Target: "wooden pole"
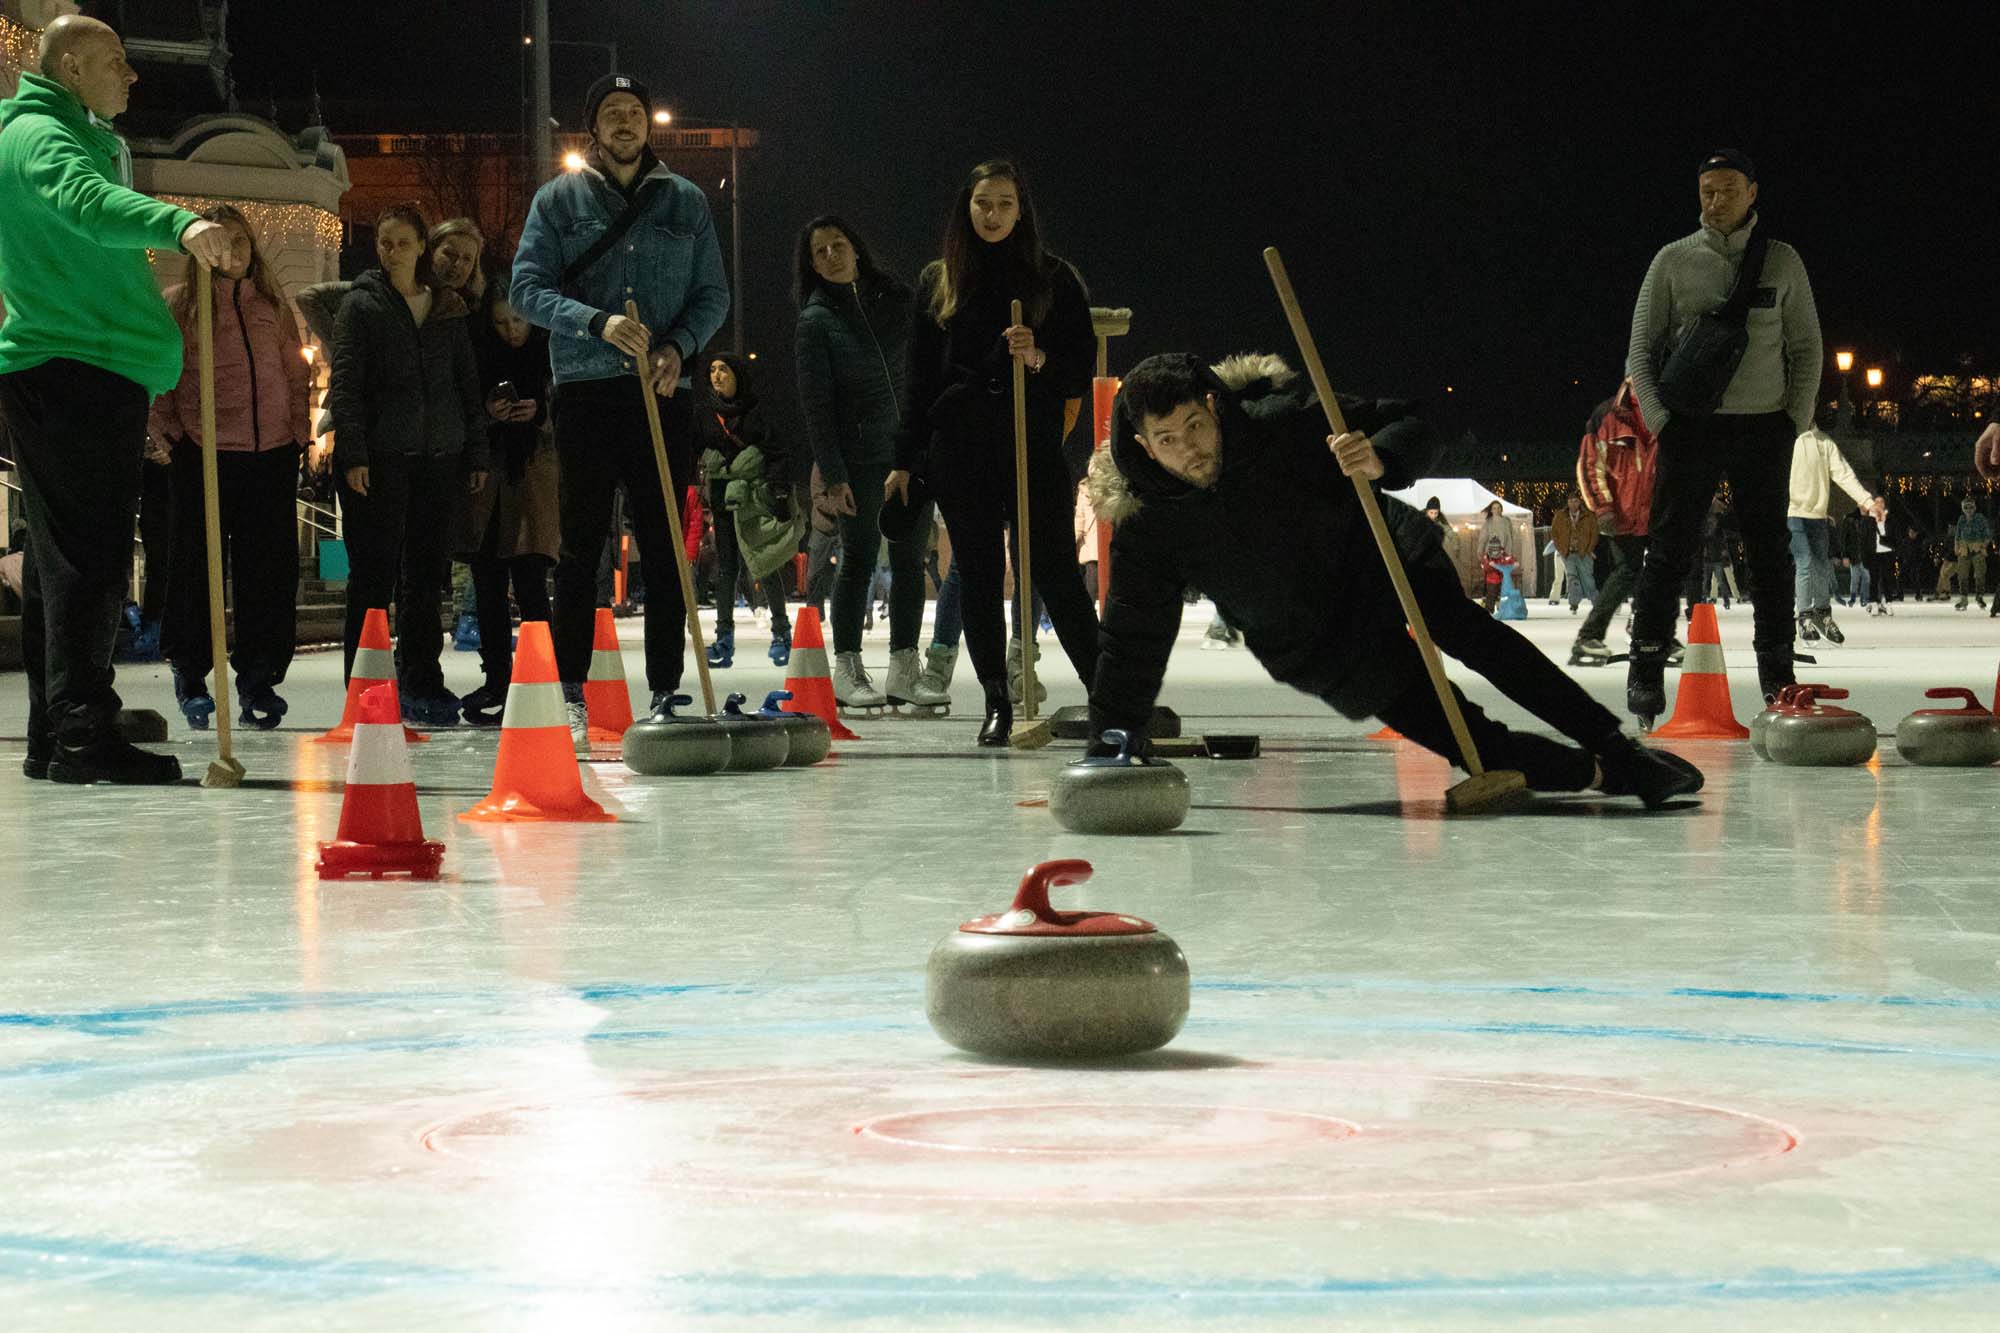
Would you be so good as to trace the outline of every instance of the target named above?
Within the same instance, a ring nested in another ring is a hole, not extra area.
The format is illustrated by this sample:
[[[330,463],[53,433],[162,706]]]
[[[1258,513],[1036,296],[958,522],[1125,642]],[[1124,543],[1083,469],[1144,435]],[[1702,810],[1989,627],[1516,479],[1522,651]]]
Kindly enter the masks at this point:
[[[245,769],[233,756],[231,728],[232,714],[224,600],[216,429],[213,282],[210,267],[194,260],[198,331],[200,430],[210,627],[218,754],[202,783],[206,787],[233,787],[239,785]]]

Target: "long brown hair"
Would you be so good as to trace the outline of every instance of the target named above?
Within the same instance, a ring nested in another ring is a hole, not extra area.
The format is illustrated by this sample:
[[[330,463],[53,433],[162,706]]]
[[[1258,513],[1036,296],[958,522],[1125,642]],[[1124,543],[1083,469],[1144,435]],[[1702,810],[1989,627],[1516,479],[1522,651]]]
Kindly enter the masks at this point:
[[[975,246],[986,244],[975,235],[970,216],[971,198],[978,185],[989,180],[1007,180],[1015,186],[1019,202],[1019,218],[1005,243],[1010,296],[1022,300],[1026,322],[1036,324],[1046,317],[1053,303],[1054,287],[1032,199],[1025,179],[1011,161],[996,159],[975,166],[960,191],[944,226],[940,257],[925,268],[922,279],[929,289],[929,311],[940,326],[948,324],[973,281]]]
[[[248,279],[256,290],[281,311],[285,308],[285,302],[259,244],[255,230],[241,211],[233,205],[222,203],[213,205],[200,214],[204,220],[224,225],[235,224],[241,227],[250,240],[251,258]],[[196,284],[195,259],[189,257],[184,282],[175,297],[172,310],[177,320],[185,323],[192,310]]]

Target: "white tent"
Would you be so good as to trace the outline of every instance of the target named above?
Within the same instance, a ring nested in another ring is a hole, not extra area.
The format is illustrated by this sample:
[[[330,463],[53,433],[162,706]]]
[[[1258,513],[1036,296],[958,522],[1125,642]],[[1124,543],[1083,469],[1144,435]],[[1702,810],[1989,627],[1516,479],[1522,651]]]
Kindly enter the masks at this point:
[[[1437,498],[1456,539],[1451,553],[1467,589],[1477,592],[1482,585],[1477,535],[1482,525],[1486,507],[1498,501],[1515,534],[1509,551],[1519,564],[1515,584],[1528,596],[1535,587],[1539,558],[1531,510],[1508,502],[1470,478],[1422,478],[1403,490],[1388,492],[1391,496],[1421,510],[1432,496]]]

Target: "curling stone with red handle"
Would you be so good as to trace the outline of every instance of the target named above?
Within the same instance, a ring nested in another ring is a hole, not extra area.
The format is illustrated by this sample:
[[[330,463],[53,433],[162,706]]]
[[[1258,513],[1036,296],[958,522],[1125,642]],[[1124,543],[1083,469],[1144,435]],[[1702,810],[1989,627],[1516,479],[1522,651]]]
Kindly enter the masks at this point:
[[[770,691],[756,716],[774,723],[787,735],[789,746],[785,766],[792,767],[812,766],[824,760],[831,753],[831,734],[825,722],[813,714],[783,710],[781,705],[794,697],[789,690]]]
[[[1801,687],[1795,684],[1781,687],[1778,693],[1765,710],[1753,716],[1749,724],[1750,740],[1753,750],[1760,759],[1770,760],[1766,742],[1767,728],[1772,720],[1790,708],[1796,691]],[[1819,689],[1830,688],[1825,686],[1814,686]]]
[[[1871,719],[1848,710],[1822,705],[1819,699],[1846,699],[1848,691],[1816,685],[1800,685],[1793,692],[1792,705],[1771,720],[1766,729],[1766,749],[1773,762],[1794,766],[1851,766],[1866,763],[1876,752],[1876,731]]]
[[[1896,730],[1897,751],[1903,758],[1916,765],[1982,767],[2000,761],[2000,720],[1980,704],[1971,690],[1959,687],[1942,687],[1925,690],[1927,699],[1960,699],[1964,707],[1919,709],[1903,719]]]
[[[1145,835],[1168,832],[1183,823],[1191,804],[1187,777],[1171,764],[1137,755],[1133,739],[1122,729],[1103,732],[1103,745],[1117,748],[1115,754],[1086,756],[1063,767],[1051,782],[1050,811],[1065,828],[1076,833]]]
[[[940,1036],[959,1048],[982,1055],[1023,1059],[1128,1055],[1161,1047],[1177,1034],[1188,1012],[1190,989],[1188,966],[1178,944],[1150,923],[1133,917],[1090,910],[1059,912],[1047,902],[1050,887],[1086,882],[1093,872],[1089,862],[1062,859],[1034,866],[1024,877],[1009,911],[968,921],[934,948],[927,966],[927,1017]]]

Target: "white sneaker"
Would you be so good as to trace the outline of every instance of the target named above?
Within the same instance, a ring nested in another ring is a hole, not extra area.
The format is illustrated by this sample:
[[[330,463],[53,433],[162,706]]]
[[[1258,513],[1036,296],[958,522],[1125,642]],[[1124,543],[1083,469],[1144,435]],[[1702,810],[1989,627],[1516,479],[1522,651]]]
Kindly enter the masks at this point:
[[[926,687],[917,650],[909,648],[891,652],[889,672],[884,690],[889,705],[897,707],[907,706],[932,711],[950,706],[950,695]]]
[[[568,723],[573,742],[580,750],[589,748],[588,732],[589,728],[587,703],[579,702],[566,702],[566,710]]]
[[[837,702],[842,708],[863,709],[882,709],[887,703],[885,696],[875,688],[863,665],[860,652],[836,653],[832,673],[832,682]]]

